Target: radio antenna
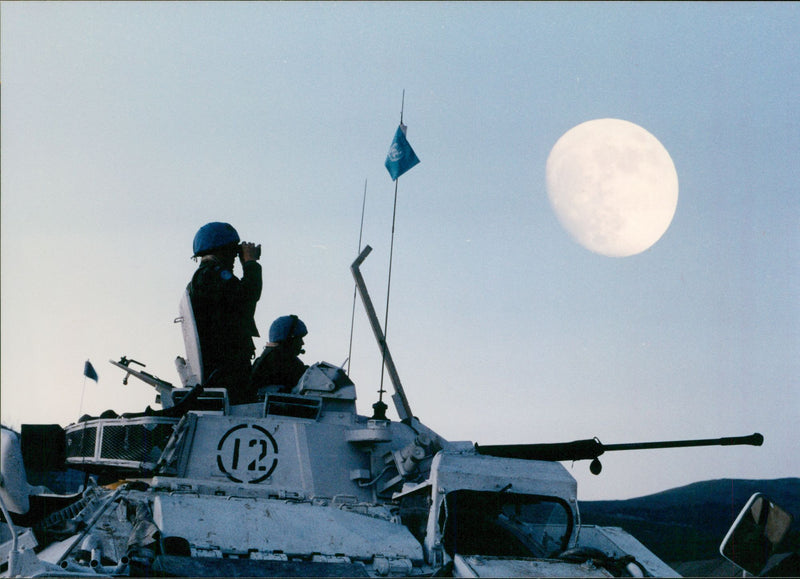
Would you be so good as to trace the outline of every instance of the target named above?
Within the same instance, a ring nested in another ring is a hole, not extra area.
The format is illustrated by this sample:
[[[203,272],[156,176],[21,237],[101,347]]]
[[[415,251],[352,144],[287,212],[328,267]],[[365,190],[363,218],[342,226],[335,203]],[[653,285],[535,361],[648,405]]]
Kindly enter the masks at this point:
[[[347,362],[347,374],[350,375],[350,368],[352,353],[352,349],[354,330],[354,320],[357,295],[357,284],[354,283],[353,301],[351,317],[351,325],[349,346]],[[361,253],[363,231],[367,188],[367,179],[365,179],[364,189],[362,203],[362,208],[358,247],[358,253]]]

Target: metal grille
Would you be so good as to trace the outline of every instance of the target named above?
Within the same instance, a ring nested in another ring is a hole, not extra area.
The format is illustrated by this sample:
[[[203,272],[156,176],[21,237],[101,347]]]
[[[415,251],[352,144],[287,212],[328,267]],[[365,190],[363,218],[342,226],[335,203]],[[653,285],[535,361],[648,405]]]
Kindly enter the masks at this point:
[[[97,426],[88,426],[84,424],[77,427],[68,428],[66,434],[66,458],[83,457],[93,457],[97,432]]]
[[[156,463],[171,436],[175,425],[180,419],[176,417],[136,417],[138,418],[99,419],[66,427],[67,453],[67,463],[74,465],[115,467],[139,469],[145,465]]]
[[[139,424],[104,425],[102,434],[101,459],[125,460],[149,462],[156,462],[160,456],[173,430],[173,424],[156,424],[145,423]]]

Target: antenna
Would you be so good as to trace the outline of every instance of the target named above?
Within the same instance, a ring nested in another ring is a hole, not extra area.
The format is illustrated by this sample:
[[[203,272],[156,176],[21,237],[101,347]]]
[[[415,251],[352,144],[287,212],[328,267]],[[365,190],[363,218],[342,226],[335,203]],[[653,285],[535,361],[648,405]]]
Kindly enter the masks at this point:
[[[353,338],[354,330],[354,321],[357,293],[357,284],[354,283],[353,303],[351,317],[351,323],[350,338],[347,362],[347,373],[349,376],[352,351]],[[365,208],[367,189],[367,181],[365,178],[364,190],[362,204],[361,222],[360,227],[358,247],[358,253],[361,253]]]

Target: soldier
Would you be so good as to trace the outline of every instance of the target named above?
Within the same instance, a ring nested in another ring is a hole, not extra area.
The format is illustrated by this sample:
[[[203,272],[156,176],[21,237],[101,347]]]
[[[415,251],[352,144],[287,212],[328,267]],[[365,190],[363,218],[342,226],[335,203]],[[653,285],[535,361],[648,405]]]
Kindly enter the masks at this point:
[[[199,338],[205,386],[226,387],[232,404],[248,402],[255,399],[254,393],[249,391],[251,367],[250,361],[256,352],[252,337],[259,335],[254,319],[255,310],[262,291],[262,270],[258,260],[260,256],[260,246],[247,242],[241,243],[237,231],[229,223],[213,222],[202,226],[193,239],[194,258],[200,257],[201,261],[187,288],[190,296]],[[237,254],[243,270],[242,280],[238,279],[232,272]]]
[[[295,387],[308,367],[298,358],[299,354],[306,353],[302,348],[304,343],[303,338],[308,333],[305,324],[295,315],[288,315],[277,318],[272,324],[269,331],[269,340],[262,353],[255,361],[253,368],[251,387],[255,390],[268,386],[280,386],[280,392],[289,392]]]

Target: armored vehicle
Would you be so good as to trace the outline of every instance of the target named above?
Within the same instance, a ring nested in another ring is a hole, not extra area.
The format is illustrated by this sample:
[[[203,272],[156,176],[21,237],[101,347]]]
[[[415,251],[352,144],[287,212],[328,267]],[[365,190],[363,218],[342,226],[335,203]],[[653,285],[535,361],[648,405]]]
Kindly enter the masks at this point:
[[[674,571],[623,529],[581,525],[576,481],[559,461],[593,459],[593,471],[599,472],[598,456],[608,450],[706,444],[760,444],[761,436],[699,441],[602,446],[596,439],[559,444],[488,446],[448,440],[413,416],[359,269],[370,247],[366,247],[351,268],[394,388],[393,400],[400,420],[386,419],[386,405],[379,399],[370,418],[356,413],[356,387],[341,368],[325,363],[313,364],[290,393],[267,387],[258,402],[231,406],[224,386],[204,382],[199,343],[189,300],[184,297],[179,310],[187,355],[176,360],[182,386],[176,387],[136,367],[137,362],[124,357],[113,365],[154,387],[162,409],[85,418],[67,427],[23,425],[20,434],[4,429],[1,504],[5,521],[0,538],[0,556],[7,576],[516,576],[599,577],[622,576],[676,576]],[[77,471],[85,473],[77,490],[62,479]]]

